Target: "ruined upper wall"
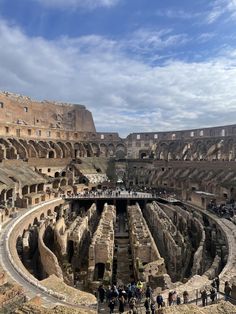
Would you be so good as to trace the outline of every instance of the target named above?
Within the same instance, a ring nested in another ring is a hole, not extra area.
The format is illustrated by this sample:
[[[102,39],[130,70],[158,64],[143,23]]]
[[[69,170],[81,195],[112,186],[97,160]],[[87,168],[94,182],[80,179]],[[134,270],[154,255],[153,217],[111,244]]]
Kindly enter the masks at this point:
[[[0,123],[6,123],[6,122],[20,125],[31,126],[35,126],[41,128],[53,128],[65,130],[72,130],[78,132],[96,132],[93,119],[91,112],[87,110],[85,106],[73,104],[69,104],[45,101],[39,102],[31,99],[25,96],[13,94],[6,92],[2,92],[0,95]]]

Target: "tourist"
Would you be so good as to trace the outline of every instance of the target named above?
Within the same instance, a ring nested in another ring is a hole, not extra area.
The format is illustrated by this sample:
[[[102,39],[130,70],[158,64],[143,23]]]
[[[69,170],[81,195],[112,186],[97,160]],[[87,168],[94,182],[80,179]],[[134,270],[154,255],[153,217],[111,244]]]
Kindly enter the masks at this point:
[[[123,295],[121,295],[121,297],[119,299],[119,313],[121,313],[119,314],[124,313],[125,309],[125,299]]]
[[[220,280],[218,276],[215,278],[215,280],[217,292],[219,292]]]
[[[105,298],[106,292],[103,285],[100,285],[98,289],[98,296],[101,303],[103,303]]]
[[[175,290],[172,294],[172,305],[176,305],[177,303],[177,294]]]
[[[187,291],[185,290],[183,293],[183,303],[186,304],[189,302],[189,295]]]
[[[150,302],[150,298],[146,298],[145,303],[144,301],[144,306],[146,310],[146,314],[150,314],[150,304],[151,306]]]
[[[230,297],[232,291],[232,287],[231,289],[229,282],[227,280],[225,283],[224,294],[225,292],[225,301],[228,301]]]
[[[172,297],[173,293],[173,291],[170,291],[168,295],[168,305],[171,306],[173,301]]]
[[[156,299],[157,305],[158,305],[158,309],[162,307],[163,305],[163,298],[161,294],[159,293]]]
[[[130,302],[129,300],[129,305],[130,311],[131,313],[135,313],[136,311],[136,298],[135,297],[131,297]]]
[[[147,298],[151,298],[152,294],[152,290],[150,286],[147,284],[147,287],[145,293],[145,297]]]
[[[206,289],[204,289],[200,291],[202,301],[202,305],[204,308],[207,304],[207,293]]]
[[[155,303],[153,300],[151,303],[151,314],[155,314],[155,310],[156,308]]]
[[[213,286],[210,291],[210,295],[211,301],[213,304],[216,298],[216,290]]]
[[[181,303],[181,299],[179,295],[177,295],[176,301],[177,305],[180,305]]]
[[[141,301],[142,297],[143,284],[140,280],[137,282],[136,289],[136,296],[139,301]]]
[[[111,290],[111,297],[117,298],[119,294],[116,286],[113,284]]]
[[[108,306],[110,309],[110,314],[114,313],[115,303],[116,305],[116,300],[113,296],[109,302]]]

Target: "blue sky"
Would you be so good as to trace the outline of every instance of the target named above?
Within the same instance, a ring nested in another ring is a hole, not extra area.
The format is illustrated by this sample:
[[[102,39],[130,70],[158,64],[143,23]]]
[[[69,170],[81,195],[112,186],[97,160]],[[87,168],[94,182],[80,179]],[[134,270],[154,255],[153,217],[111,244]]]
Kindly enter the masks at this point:
[[[0,89],[23,94],[39,100],[45,99],[84,104],[92,111],[98,131],[116,131],[123,137],[132,132],[174,130],[229,124],[235,123],[236,113],[236,0],[199,0],[195,1],[183,0],[67,0],[0,0],[0,39],[1,43],[0,56]]]

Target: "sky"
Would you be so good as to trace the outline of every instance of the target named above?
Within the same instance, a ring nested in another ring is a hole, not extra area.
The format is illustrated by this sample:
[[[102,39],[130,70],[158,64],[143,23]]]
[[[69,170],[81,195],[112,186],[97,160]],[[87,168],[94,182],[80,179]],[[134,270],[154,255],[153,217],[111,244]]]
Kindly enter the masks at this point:
[[[0,0],[0,90],[26,95],[37,100],[53,100],[85,105],[93,114],[97,132],[118,132],[122,137],[134,132],[144,132],[188,129],[230,124],[234,124],[236,119],[236,0],[161,0],[6,0]]]

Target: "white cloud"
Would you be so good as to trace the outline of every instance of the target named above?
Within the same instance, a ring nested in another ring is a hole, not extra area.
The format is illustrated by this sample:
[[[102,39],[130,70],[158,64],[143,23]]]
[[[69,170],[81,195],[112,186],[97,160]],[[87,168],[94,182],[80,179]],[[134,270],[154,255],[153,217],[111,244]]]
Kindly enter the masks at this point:
[[[125,38],[121,43],[124,49],[131,50],[141,54],[145,54],[149,52],[153,55],[154,51],[159,52],[164,49],[183,45],[190,40],[187,34],[182,33],[180,34],[175,34],[172,29],[163,29],[159,30],[159,29],[155,30],[149,29],[139,29],[133,33]]]
[[[206,21],[208,24],[212,24],[224,15],[227,14],[226,19],[231,19],[236,17],[236,0],[214,0],[210,5],[211,8],[210,11],[207,15]]]
[[[120,1],[118,0],[34,0],[32,1],[36,1],[43,5],[47,7],[58,8],[67,8],[65,7],[74,8],[81,8],[94,9],[98,7],[111,7],[115,5]],[[31,1],[33,0],[29,0]]]
[[[189,63],[181,61],[171,60],[160,66],[152,66],[144,62],[141,57],[134,60],[124,49],[124,42],[119,42],[98,36],[90,36],[70,39],[66,37],[53,41],[48,41],[42,38],[31,38],[27,36],[16,26],[11,26],[0,20],[0,39],[2,48],[0,52],[0,89],[28,95],[36,99],[44,99],[64,101],[85,104],[93,113],[97,129],[101,131],[119,131],[121,135],[137,131],[171,130],[234,123],[236,112],[236,82],[235,51],[221,52],[221,56],[214,60],[198,63]],[[155,44],[159,41],[154,37],[149,38],[144,36],[145,40]]]
[[[180,19],[187,20],[197,18],[201,16],[202,14],[203,13],[193,12],[187,11],[179,9],[168,9],[166,10],[158,10],[156,13],[157,16],[161,16],[173,19]]]

